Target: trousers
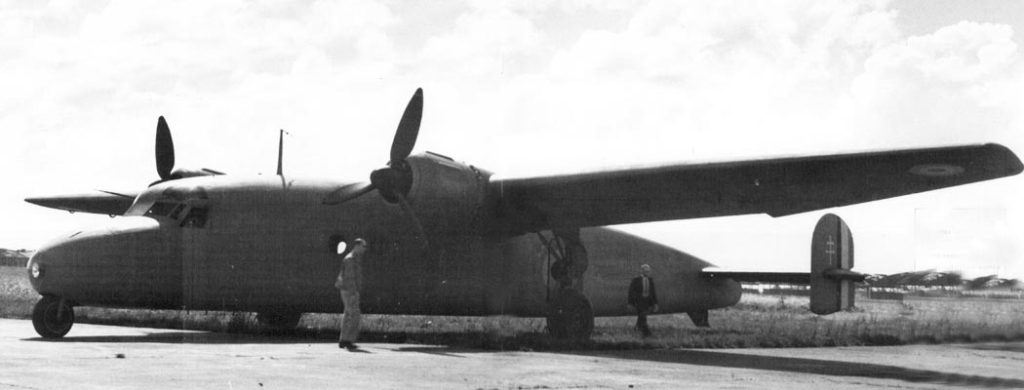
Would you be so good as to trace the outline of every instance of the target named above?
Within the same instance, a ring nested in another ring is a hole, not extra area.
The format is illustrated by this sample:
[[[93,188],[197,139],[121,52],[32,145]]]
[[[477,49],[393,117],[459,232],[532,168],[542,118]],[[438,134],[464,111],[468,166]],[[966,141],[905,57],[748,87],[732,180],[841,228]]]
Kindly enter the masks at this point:
[[[338,339],[341,341],[355,342],[358,338],[360,330],[361,313],[360,308],[360,299],[358,291],[349,291],[342,289],[340,292],[344,307],[344,313],[342,317],[340,338]]]
[[[645,336],[650,336],[652,333],[649,327],[647,320],[647,316],[648,312],[646,311],[638,311],[637,319],[635,327],[638,330]]]

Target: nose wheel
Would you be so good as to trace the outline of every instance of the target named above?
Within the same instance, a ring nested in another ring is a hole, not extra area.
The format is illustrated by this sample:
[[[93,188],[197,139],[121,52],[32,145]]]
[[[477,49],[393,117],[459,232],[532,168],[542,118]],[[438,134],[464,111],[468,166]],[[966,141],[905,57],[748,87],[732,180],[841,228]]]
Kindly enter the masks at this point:
[[[74,323],[74,312],[72,308],[65,299],[53,296],[44,296],[35,306],[33,312],[33,325],[38,334],[46,339],[56,339],[61,338],[67,334]]]

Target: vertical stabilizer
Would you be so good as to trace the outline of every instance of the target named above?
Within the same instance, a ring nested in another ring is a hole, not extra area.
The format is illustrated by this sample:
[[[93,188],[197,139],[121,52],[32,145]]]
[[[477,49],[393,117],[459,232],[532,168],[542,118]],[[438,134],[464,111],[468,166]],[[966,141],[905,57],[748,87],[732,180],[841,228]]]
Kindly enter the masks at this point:
[[[828,314],[854,306],[854,282],[864,280],[864,275],[850,271],[854,265],[854,248],[852,236],[849,228],[841,218],[833,214],[825,214],[818,222],[814,230],[811,245],[811,271],[810,278],[811,294],[810,307],[811,311],[817,314]]]

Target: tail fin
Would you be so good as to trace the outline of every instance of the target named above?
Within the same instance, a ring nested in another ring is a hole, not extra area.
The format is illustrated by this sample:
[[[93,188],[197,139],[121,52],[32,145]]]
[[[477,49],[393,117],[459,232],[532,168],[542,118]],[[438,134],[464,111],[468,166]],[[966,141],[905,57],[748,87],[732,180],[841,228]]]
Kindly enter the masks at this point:
[[[854,306],[854,283],[864,280],[865,275],[851,271],[854,265],[854,249],[852,235],[849,228],[841,218],[833,214],[825,214],[818,222],[813,233],[811,248],[811,262],[810,285],[811,289],[810,310],[819,315],[830,314]]]

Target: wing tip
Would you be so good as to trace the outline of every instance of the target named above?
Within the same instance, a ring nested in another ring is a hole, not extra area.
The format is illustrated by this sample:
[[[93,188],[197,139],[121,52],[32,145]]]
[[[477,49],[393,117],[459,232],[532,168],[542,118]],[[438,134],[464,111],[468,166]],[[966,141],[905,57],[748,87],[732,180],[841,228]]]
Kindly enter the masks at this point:
[[[41,207],[67,211],[71,211],[74,209],[69,208],[64,204],[63,199],[55,199],[55,197],[47,197],[29,197],[24,199],[25,202]]]
[[[1011,176],[1019,174],[1024,171],[1024,165],[1019,158],[1010,148],[998,143],[988,143],[983,146],[988,149],[996,156],[1005,163],[1005,167],[1007,176]]]

